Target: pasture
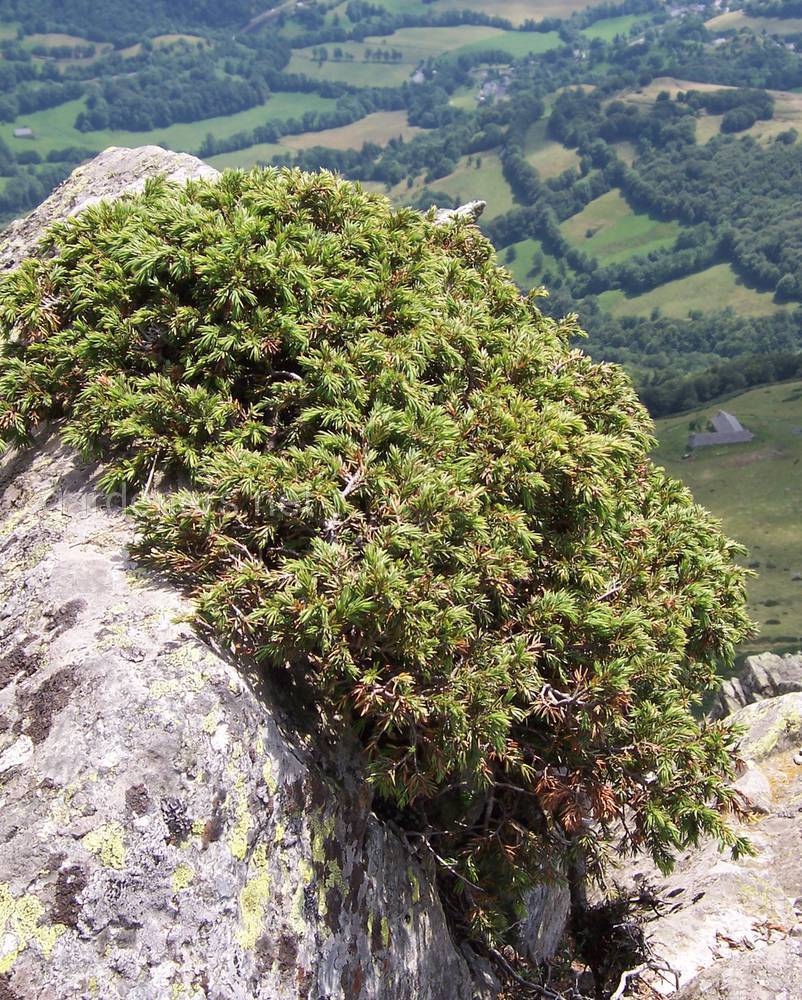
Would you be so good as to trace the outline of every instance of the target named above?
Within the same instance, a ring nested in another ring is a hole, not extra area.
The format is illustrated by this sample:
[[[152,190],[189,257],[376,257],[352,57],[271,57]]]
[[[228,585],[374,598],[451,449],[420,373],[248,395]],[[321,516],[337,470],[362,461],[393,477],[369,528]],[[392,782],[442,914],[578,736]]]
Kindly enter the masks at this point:
[[[720,33],[731,31],[749,30],[757,34],[785,35],[802,33],[802,18],[782,18],[751,16],[741,11],[729,11],[713,18],[706,22],[706,26],[711,32]]]
[[[749,583],[750,613],[760,626],[760,635],[746,644],[743,651],[753,652],[771,649],[778,651],[802,648],[802,448],[802,381],[754,389],[739,396],[680,417],[657,421],[658,446],[654,460],[688,485],[697,501],[721,519],[727,533],[750,549],[745,561],[758,575]],[[705,424],[721,407],[732,413],[756,436],[752,443],[700,449],[683,459],[691,423]]]
[[[596,257],[604,264],[619,262],[637,254],[643,255],[653,250],[671,247],[680,231],[680,225],[675,221],[659,221],[643,213],[637,213],[632,209],[618,190],[613,190],[590,202],[583,211],[565,221],[560,228],[568,240],[581,250]]]
[[[528,20],[538,21],[552,17],[566,18],[575,12],[581,11],[596,4],[598,0],[438,0],[436,7],[438,12],[450,12],[468,10],[506,19],[517,26]],[[393,14],[432,12],[432,5],[424,3],[419,0],[372,0]],[[342,17],[347,4],[343,3],[334,10]]]
[[[535,167],[542,178],[546,179],[558,176],[566,170],[579,167],[579,156],[575,150],[569,149],[558,142],[550,139],[546,135],[547,123],[544,118],[530,126],[526,135],[525,153],[527,161]]]
[[[251,167],[269,164],[277,157],[281,155],[291,155],[293,151],[279,143],[264,143],[248,147],[244,149],[205,158],[207,163],[219,170],[223,170],[227,168],[250,169]]]
[[[264,104],[233,115],[204,119],[191,123],[177,123],[163,128],[145,132],[118,130],[106,130],[83,133],[74,128],[76,115],[84,108],[83,100],[72,101],[52,108],[22,116],[7,127],[7,143],[15,152],[34,148],[45,156],[50,150],[73,146],[99,152],[111,145],[138,146],[152,143],[179,151],[196,152],[209,132],[217,138],[225,138],[243,130],[249,130],[272,119],[284,120],[299,117],[309,110],[322,110],[332,108],[336,101],[311,94],[277,92]],[[24,126],[31,127],[35,133],[35,139],[13,139],[13,129]]]
[[[608,42],[612,41],[618,36],[627,37],[634,27],[644,23],[644,19],[635,14],[606,18],[598,21],[581,31],[587,38],[592,39],[598,38]]]
[[[424,189],[447,194],[462,204],[472,200],[482,200],[488,203],[482,219],[490,219],[511,209],[514,203],[512,193],[504,177],[500,157],[491,151],[474,155],[462,157],[454,172],[426,183],[424,175],[418,177],[410,189],[404,181],[388,189],[385,185],[375,183],[363,185],[368,189],[385,193],[397,205],[407,205],[417,201]]]
[[[649,316],[655,308],[665,316],[680,319],[687,318],[690,312],[711,312],[732,308],[738,315],[758,317],[767,315],[787,307],[776,304],[771,294],[759,292],[742,284],[729,264],[723,263],[677,280],[671,281],[641,295],[629,296],[619,290],[603,292],[599,297],[599,305],[614,316],[641,315]]]
[[[421,62],[439,57],[448,52],[470,50],[474,47],[496,47],[497,40],[513,33],[483,26],[462,25],[448,28],[406,28],[385,36],[368,36],[361,42],[348,42],[323,46],[330,57],[322,62],[319,58],[319,46],[294,49],[286,72],[305,74],[316,79],[344,81],[359,86],[396,86],[408,79]],[[387,62],[364,58],[366,54],[393,50],[401,53],[400,60]],[[338,61],[333,58],[335,49],[340,49],[344,57]]]
[[[538,239],[524,239],[498,251],[497,255],[499,264],[510,273],[514,280],[523,290],[528,291],[532,288],[538,286],[542,275],[551,273],[556,274],[558,270],[557,260],[546,252]]]
[[[539,55],[558,47],[563,44],[557,32],[543,32],[501,31],[496,34],[484,40],[465,44],[456,49],[450,51],[450,55],[456,56],[489,48],[496,50],[502,50],[509,55],[511,59],[519,59],[531,55]]]
[[[793,128],[802,131],[802,92],[769,90],[774,100],[774,117],[768,121],[758,121],[749,129],[736,134],[739,136],[748,135],[763,143],[769,142],[778,134]],[[708,91],[732,89],[731,87],[668,77],[659,77],[646,86],[622,93],[618,99],[637,105],[654,104],[660,91],[667,91],[674,99],[679,92],[693,90]],[[702,115],[697,119],[696,134],[697,142],[704,144],[720,133],[721,115]]]
[[[366,142],[383,146],[393,139],[401,137],[406,141],[425,130],[408,124],[406,110],[390,112],[379,112],[371,114],[349,125],[317,132],[307,132],[299,135],[287,136],[282,139],[282,145],[294,150],[304,149],[316,146],[339,149],[360,149]]]

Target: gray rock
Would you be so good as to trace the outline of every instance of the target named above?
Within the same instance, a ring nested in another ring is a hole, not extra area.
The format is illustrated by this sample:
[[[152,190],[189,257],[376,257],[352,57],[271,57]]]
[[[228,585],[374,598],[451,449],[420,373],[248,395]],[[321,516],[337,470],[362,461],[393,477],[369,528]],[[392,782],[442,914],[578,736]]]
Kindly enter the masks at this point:
[[[802,942],[798,938],[785,941],[778,941],[758,950],[744,952],[725,962],[719,963],[704,971],[677,995],[677,1000],[798,1000],[802,995]]]
[[[767,814],[771,812],[773,795],[770,781],[763,769],[756,765],[747,767],[742,775],[734,782],[733,787],[743,795],[750,806],[754,811]]]
[[[759,701],[802,690],[802,653],[781,656],[771,653],[765,653],[747,658],[743,669],[738,676],[725,682],[716,698],[711,714],[713,718],[723,718],[745,706]]]
[[[142,190],[148,177],[162,175],[173,181],[181,182],[191,179],[219,177],[219,172],[193,156],[167,151],[157,146],[146,146],[135,149],[112,147],[79,168],[44,202],[26,218],[12,223],[8,229],[0,235],[0,270],[13,268],[32,251],[45,229],[54,222],[77,214],[89,206],[102,200]]]
[[[198,639],[186,622],[190,608],[176,592],[129,560],[130,526],[114,500],[98,497],[98,472],[44,433],[34,450],[0,459],[0,994],[27,999],[180,997],[191,1000],[472,1000],[494,994],[496,983],[469,952],[454,945],[427,866],[373,815],[357,752],[344,737],[326,738],[313,705],[290,713],[260,677]],[[33,248],[42,226],[95,200],[138,188],[155,171],[181,178],[208,174],[201,162],[150,148],[109,152],[81,169],[30,219],[14,227],[3,246],[3,262],[10,267]]]
[[[792,755],[802,744],[802,692],[794,692],[783,696],[752,703],[731,716],[732,724],[747,728],[740,745],[741,755],[748,761],[759,762],[769,758],[776,759],[781,755],[783,760],[790,759]]]
[[[123,514],[96,504],[95,475],[53,440],[0,467],[5,482],[11,474],[23,497],[0,511],[0,974],[9,973],[9,988],[25,999],[90,996],[103,983],[103,997],[205,996],[211,998],[432,998],[472,1000],[477,991],[466,961],[452,941],[428,871],[371,813],[371,798],[347,743],[331,753],[318,736],[292,725],[270,691],[202,642],[181,622],[189,610],[178,595],[138,569],[125,554],[130,529]]]
[[[569,921],[571,905],[570,894],[567,884],[555,882],[551,884],[545,884],[529,892],[526,899],[527,915],[521,929],[521,938],[524,944],[524,952],[534,964],[540,964],[553,958],[561,947]]]
[[[453,221],[462,220],[466,220],[472,223],[476,222],[486,209],[487,203],[483,201],[473,201],[455,209],[437,209],[434,213],[434,221],[436,225],[445,225]]]
[[[736,785],[758,807],[740,829],[751,839],[757,856],[734,860],[711,842],[683,856],[671,876],[663,879],[653,867],[641,862],[626,863],[622,869],[625,884],[639,873],[646,874],[668,900],[670,908],[648,928],[653,948],[678,972],[683,1000],[698,996],[734,1000],[777,998],[782,988],[789,988],[788,1000],[802,996],[802,992],[790,988],[799,978],[800,897],[802,893],[802,857],[799,833],[802,816],[802,775],[792,759],[802,731],[802,694],[796,693],[748,705],[732,717],[733,724],[747,728],[740,748],[748,766]],[[657,976],[650,984],[661,994],[674,995],[673,983]],[[796,978],[783,978],[786,969],[797,969]],[[752,983],[751,976],[759,971],[762,975]]]

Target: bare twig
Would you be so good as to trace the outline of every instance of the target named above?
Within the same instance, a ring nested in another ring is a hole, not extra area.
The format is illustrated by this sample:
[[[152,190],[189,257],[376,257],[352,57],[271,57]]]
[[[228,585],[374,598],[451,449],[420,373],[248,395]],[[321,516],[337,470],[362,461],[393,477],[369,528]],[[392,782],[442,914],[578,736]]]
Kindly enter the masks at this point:
[[[600,603],[608,599],[621,591],[624,585],[622,582],[616,582],[613,586],[604,593],[596,598],[596,602]]]
[[[154,456],[147,482],[144,489],[144,495],[148,496],[154,478],[157,462],[160,455],[160,451],[157,451]]]
[[[349,477],[344,488],[341,492],[342,499],[346,498],[360,486],[364,478],[363,470],[360,469]]]

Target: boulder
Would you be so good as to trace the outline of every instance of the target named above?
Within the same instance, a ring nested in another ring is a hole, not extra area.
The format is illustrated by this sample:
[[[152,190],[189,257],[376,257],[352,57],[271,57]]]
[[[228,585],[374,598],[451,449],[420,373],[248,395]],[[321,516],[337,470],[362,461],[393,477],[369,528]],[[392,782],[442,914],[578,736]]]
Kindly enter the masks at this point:
[[[781,656],[769,652],[746,658],[744,668],[737,677],[725,681],[716,698],[711,714],[715,718],[723,718],[747,705],[766,699],[793,692],[802,691],[802,653]]]
[[[12,223],[0,236],[0,270],[14,268],[28,255],[48,226],[55,222],[77,214],[94,203],[142,190],[148,178],[160,175],[177,182],[219,176],[218,171],[192,156],[167,151],[157,146],[147,146],[134,149],[112,147],[80,167],[26,218]]]
[[[751,816],[741,825],[756,851],[755,857],[733,860],[728,853],[719,853],[716,843],[707,843],[681,857],[673,874],[663,879],[649,863],[628,863],[621,868],[624,884],[643,874],[657,887],[668,908],[648,929],[655,952],[677,972],[680,992],[670,977],[655,977],[649,983],[662,995],[723,1000],[778,1000],[786,989],[786,1000],[802,996],[800,954],[802,887],[802,852],[800,848],[800,827],[802,823],[802,767],[795,760],[802,735],[802,693],[793,693],[748,705],[732,716],[732,723],[747,730],[740,746],[746,766],[736,785],[752,804]]]
[[[676,1000],[798,1000],[802,995],[802,939],[796,937],[791,939],[773,943],[764,948],[744,952],[725,962],[717,964],[701,973],[696,979],[678,994]]]
[[[497,984],[474,956],[453,941],[426,861],[374,815],[357,751],[343,735],[328,738],[313,705],[289,707],[265,678],[200,639],[188,624],[190,608],[176,591],[132,562],[126,551],[131,538],[123,497],[102,498],[97,491],[98,468],[86,465],[44,429],[35,448],[0,460],[0,995],[5,1000],[183,997],[187,1000],[467,1000],[494,995]],[[13,266],[30,251],[45,225],[102,198],[137,189],[155,172],[181,179],[210,173],[198,160],[152,148],[109,151],[79,170],[29,220],[14,227],[0,249],[4,267]]]

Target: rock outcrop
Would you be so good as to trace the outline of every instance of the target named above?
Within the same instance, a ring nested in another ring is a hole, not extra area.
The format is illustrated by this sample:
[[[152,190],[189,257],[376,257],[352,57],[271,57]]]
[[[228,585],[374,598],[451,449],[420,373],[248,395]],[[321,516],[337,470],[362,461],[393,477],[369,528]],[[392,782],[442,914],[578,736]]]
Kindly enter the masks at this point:
[[[198,638],[187,623],[189,608],[177,593],[132,563],[126,552],[130,529],[120,503],[97,495],[97,473],[44,431],[36,448],[0,461],[0,995],[6,1000],[181,997],[187,1000],[336,1000],[469,1000],[494,994],[493,979],[452,940],[426,864],[375,817],[354,749],[341,740],[330,746],[316,732],[314,707],[306,724],[287,714],[269,687]],[[209,173],[203,163],[152,148],[110,151],[76,172],[30,219],[13,227],[0,248],[2,266],[12,267],[29,252],[45,225],[98,199],[137,189],[154,172],[181,179]]]
[[[732,716],[732,722],[747,730],[740,749],[746,765],[736,785],[751,805],[751,816],[742,826],[756,850],[755,857],[734,861],[710,842],[683,857],[671,877],[662,880],[653,868],[641,861],[626,866],[626,882],[637,874],[647,875],[670,906],[649,929],[655,953],[670,964],[679,977],[680,993],[671,977],[655,978],[652,984],[660,993],[688,1000],[791,1000],[802,995],[802,840],[802,758],[797,754],[802,741],[802,693],[792,693],[752,703]]]
[[[769,652],[747,658],[743,669],[737,676],[725,682],[717,696],[711,715],[716,718],[723,718],[747,705],[766,699],[793,692],[802,691],[802,653],[780,656]]]

